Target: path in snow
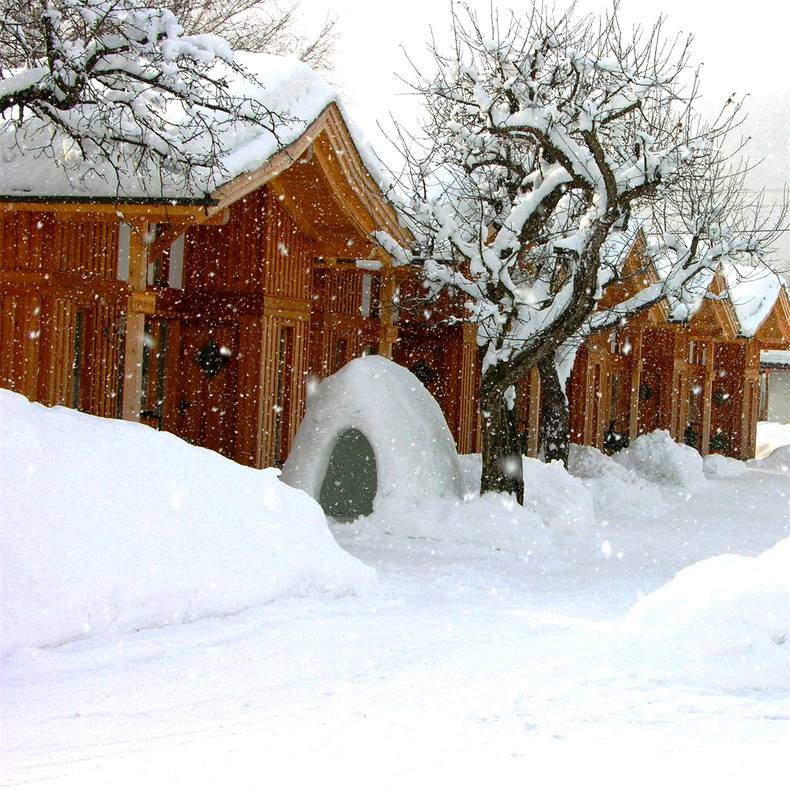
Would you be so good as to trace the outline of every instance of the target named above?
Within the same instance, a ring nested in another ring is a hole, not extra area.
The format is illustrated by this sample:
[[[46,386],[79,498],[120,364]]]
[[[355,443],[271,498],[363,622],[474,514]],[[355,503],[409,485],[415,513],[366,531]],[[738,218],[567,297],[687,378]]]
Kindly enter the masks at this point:
[[[569,539],[567,556],[543,561],[476,547],[401,538],[369,538],[347,526],[338,531],[340,545],[379,571],[379,585],[369,596],[322,601],[282,600],[228,617],[16,654],[4,667],[2,713],[5,780],[9,786],[87,787],[334,787],[563,786],[718,787],[768,786],[784,773],[782,746],[790,735],[787,698],[741,690],[737,694],[654,681],[623,652],[619,621],[640,594],[652,591],[690,562],[728,551],[755,555],[787,534],[787,476],[750,472],[739,479],[715,482],[688,500],[678,497],[660,514],[635,523],[607,525],[588,539]],[[605,539],[613,546],[608,560],[600,550]]]

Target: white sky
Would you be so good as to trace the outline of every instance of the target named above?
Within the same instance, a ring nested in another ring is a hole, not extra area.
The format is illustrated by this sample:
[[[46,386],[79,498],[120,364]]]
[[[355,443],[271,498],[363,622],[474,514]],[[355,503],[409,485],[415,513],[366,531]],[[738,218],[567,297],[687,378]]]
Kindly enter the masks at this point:
[[[667,30],[694,34],[693,60],[703,62],[702,81],[705,107],[712,111],[733,92],[750,94],[747,104],[750,116],[743,133],[753,138],[749,148],[751,160],[765,160],[751,175],[751,186],[778,189],[790,182],[790,4],[782,0],[662,0],[661,6],[635,0],[621,0],[621,17],[628,28],[635,21],[649,26],[660,11],[667,16]],[[301,14],[304,28],[316,27],[328,13],[338,17],[339,40],[334,60],[334,80],[342,92],[353,118],[377,149],[382,148],[376,122],[387,125],[390,112],[406,122],[420,110],[415,98],[404,94],[407,90],[394,74],[411,74],[403,49],[420,62],[431,25],[440,37],[449,19],[450,0],[301,0]],[[581,10],[603,10],[609,5],[605,0],[579,0]],[[468,0],[482,15],[488,12],[489,0]],[[522,7],[527,1],[498,3],[499,8]],[[790,232],[782,245],[790,261]]]

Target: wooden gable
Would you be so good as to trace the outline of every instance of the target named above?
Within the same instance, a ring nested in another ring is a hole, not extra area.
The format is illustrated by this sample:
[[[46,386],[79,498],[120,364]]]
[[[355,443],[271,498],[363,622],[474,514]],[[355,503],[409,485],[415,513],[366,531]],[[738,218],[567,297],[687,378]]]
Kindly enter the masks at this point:
[[[709,337],[721,340],[731,340],[737,337],[739,329],[737,315],[727,292],[726,283],[721,271],[717,270],[714,274],[701,306],[688,323],[688,331],[691,335],[699,337]]]
[[[786,288],[782,287],[771,311],[759,328],[754,338],[759,344],[761,348],[782,350],[790,348],[790,300]]]

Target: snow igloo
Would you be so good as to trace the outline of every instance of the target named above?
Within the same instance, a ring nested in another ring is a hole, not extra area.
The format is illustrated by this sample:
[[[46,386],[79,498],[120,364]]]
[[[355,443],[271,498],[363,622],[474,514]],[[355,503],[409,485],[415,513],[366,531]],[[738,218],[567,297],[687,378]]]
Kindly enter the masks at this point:
[[[320,503],[327,515],[337,521],[348,522],[370,513],[380,505],[400,499],[413,501],[436,496],[456,499],[463,497],[462,476],[455,445],[439,405],[418,379],[405,368],[383,357],[369,356],[353,360],[336,373],[321,382],[308,404],[306,415],[295,437],[291,451],[282,471],[283,482],[305,491]]]

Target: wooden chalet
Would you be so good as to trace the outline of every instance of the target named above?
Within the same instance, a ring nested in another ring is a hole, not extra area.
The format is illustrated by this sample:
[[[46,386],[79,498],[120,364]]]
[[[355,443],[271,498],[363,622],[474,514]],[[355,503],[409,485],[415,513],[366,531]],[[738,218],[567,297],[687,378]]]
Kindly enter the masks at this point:
[[[27,183],[24,153],[13,169],[0,160],[0,384],[47,405],[64,405],[100,416],[139,420],[254,467],[283,463],[304,412],[310,376],[325,377],[363,353],[380,353],[411,369],[440,403],[461,453],[480,451],[481,427],[477,404],[480,362],[474,325],[436,321],[452,313],[449,305],[426,305],[432,314],[397,308],[396,291],[401,288],[408,304],[421,287],[373,241],[372,232],[382,229],[405,245],[410,240],[371,174],[366,148],[355,139],[331,90],[303,65],[299,88],[314,109],[299,132],[207,192],[118,198],[116,192],[58,192],[63,173]],[[568,385],[572,441],[612,451],[640,434],[661,428],[705,453],[715,451],[742,458],[753,456],[761,377],[760,352],[790,348],[790,305],[785,288],[739,292],[722,271],[714,275],[696,309],[680,316],[662,302],[618,330],[589,337],[577,355]],[[517,419],[526,452],[537,455],[541,397],[539,373],[533,369],[518,386]],[[623,282],[609,289],[606,299],[613,304],[658,277],[639,236],[626,250]],[[270,56],[262,56],[261,64],[283,70]]]
[[[588,336],[576,355],[567,386],[572,441],[614,453],[639,435],[658,429],[668,430],[676,441],[688,443],[703,454],[716,452],[738,458],[753,458],[760,405],[760,352],[769,349],[790,349],[789,301],[786,289],[777,285],[768,295],[744,297],[736,276],[729,285],[722,270],[715,272],[703,288],[705,295],[691,310],[673,312],[665,300],[658,303],[617,330]],[[418,313],[402,316],[398,343],[393,357],[416,373],[440,402],[461,452],[480,451],[480,422],[475,401],[480,371],[474,329],[471,325],[438,325]],[[617,304],[645,286],[658,282],[659,275],[646,255],[644,237],[639,233],[625,252],[622,282],[609,287],[601,305],[603,309]],[[540,375],[535,368],[521,381],[517,391],[517,422],[525,453],[534,456],[540,452],[538,431],[541,403]],[[757,311],[748,306],[754,301],[761,302]]]
[[[65,405],[99,416],[139,420],[258,468],[282,463],[304,411],[309,373],[325,376],[365,351],[390,356],[397,331],[392,310],[394,281],[390,258],[371,241],[371,232],[382,228],[405,243],[406,235],[369,172],[337,104],[329,102],[297,139],[256,169],[239,175],[204,198],[119,198],[16,194],[0,197],[0,384],[47,405]]]

